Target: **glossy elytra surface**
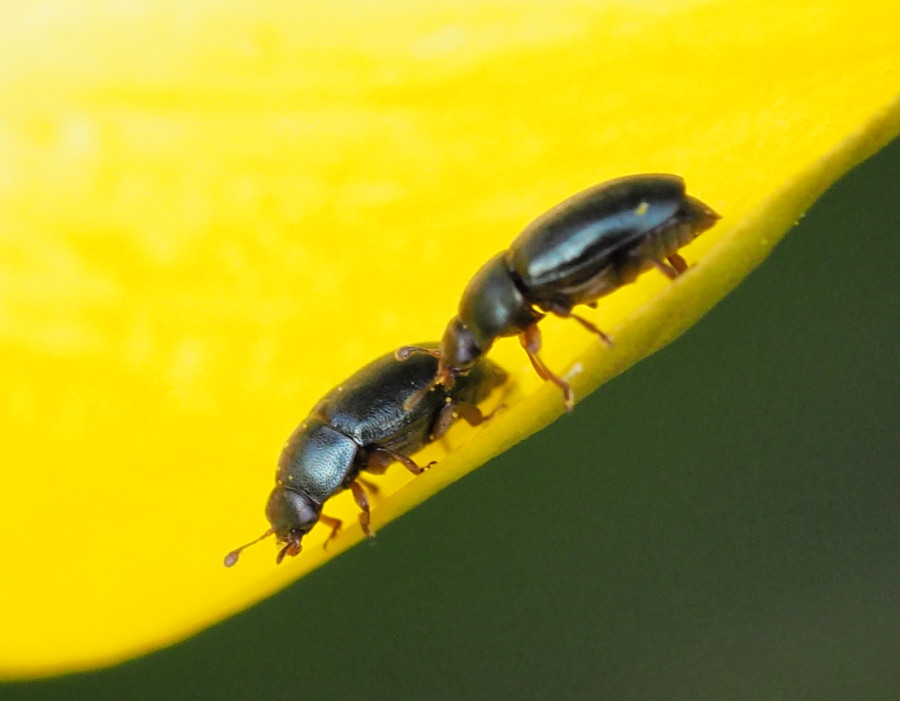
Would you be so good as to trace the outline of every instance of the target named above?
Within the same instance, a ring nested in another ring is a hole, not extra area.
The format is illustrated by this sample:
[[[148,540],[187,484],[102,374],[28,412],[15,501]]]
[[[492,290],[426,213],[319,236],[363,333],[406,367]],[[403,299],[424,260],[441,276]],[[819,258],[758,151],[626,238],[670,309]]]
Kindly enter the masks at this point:
[[[625,177],[595,186],[565,201],[531,223],[511,244],[505,255],[506,264],[531,303],[551,311],[546,305],[563,302],[571,306],[590,302],[633,280],[639,273],[652,267],[654,260],[662,261],[715,222],[718,216],[700,201],[686,194],[683,178],[661,174]]]

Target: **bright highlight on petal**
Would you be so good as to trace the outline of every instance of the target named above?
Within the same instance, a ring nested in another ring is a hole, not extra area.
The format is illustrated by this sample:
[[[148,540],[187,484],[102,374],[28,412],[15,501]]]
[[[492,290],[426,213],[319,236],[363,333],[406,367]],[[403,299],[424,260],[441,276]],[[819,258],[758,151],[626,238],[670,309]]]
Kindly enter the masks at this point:
[[[545,362],[566,375],[580,397],[678,336],[741,280],[831,183],[900,132],[898,9],[884,2],[735,3],[335,3],[319,6],[225,3],[67,3],[60,0],[0,9],[1,108],[0,118],[0,360],[3,366],[0,507],[0,676],[26,677],[102,665],[170,643],[260,599],[362,539],[358,525],[348,526],[327,551],[319,547],[328,529],[312,531],[301,555],[276,568],[271,542],[249,549],[231,571],[221,566],[224,554],[268,528],[262,512],[282,443],[319,397],[374,357],[397,346],[438,339],[472,273],[548,207],[589,185],[629,173],[670,172],[684,176],[690,193],[709,203],[724,219],[682,252],[693,268],[674,284],[652,271],[586,313],[617,342],[609,350],[578,325],[550,319],[543,324]],[[484,427],[459,426],[416,458],[441,462],[419,478],[395,466],[381,479],[371,518],[375,530],[561,414],[558,388],[542,385],[513,339],[490,354],[514,379],[490,401],[508,406]],[[344,493],[326,510],[351,525],[357,509]]]

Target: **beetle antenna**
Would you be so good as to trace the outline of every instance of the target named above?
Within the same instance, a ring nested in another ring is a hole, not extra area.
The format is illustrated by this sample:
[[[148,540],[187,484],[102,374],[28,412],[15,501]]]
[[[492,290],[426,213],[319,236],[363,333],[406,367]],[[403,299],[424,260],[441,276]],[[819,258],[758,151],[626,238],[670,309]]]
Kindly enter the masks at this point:
[[[418,346],[402,346],[395,351],[395,358],[399,361],[404,361],[414,354],[422,353],[430,355],[435,358],[440,358],[440,349],[431,349]]]
[[[248,547],[255,544],[268,537],[274,534],[274,530],[270,528],[258,538],[228,553],[224,559],[224,566],[231,567],[237,563],[241,552]]]

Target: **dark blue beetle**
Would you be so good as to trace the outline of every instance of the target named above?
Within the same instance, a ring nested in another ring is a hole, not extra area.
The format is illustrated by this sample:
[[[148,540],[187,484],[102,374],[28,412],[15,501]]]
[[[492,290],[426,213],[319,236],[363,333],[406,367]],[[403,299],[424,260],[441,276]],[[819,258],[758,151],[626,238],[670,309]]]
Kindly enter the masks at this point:
[[[541,334],[537,325],[547,313],[573,319],[611,345],[609,337],[589,321],[571,312],[577,304],[595,306],[597,299],[634,280],[643,272],[654,267],[673,279],[688,268],[678,250],[717,222],[719,215],[701,201],[686,194],[683,178],[675,175],[653,174],[624,177],[598,185],[566,200],[527,226],[506,250],[491,258],[474,276],[463,293],[456,316],[448,323],[438,351],[409,346],[398,349],[397,357],[404,360],[424,352],[440,358],[433,386],[451,387],[467,374],[499,337],[518,335],[538,375],[562,388],[567,411],[574,407],[574,395],[568,383],[550,371],[540,358]],[[421,400],[429,392],[427,387],[408,404]]]
[[[274,489],[269,498],[265,513],[272,527],[256,540],[229,553],[225,559],[226,566],[233,566],[244,548],[273,534],[284,545],[277,558],[279,564],[286,555],[296,556],[301,550],[301,540],[319,520],[332,527],[331,540],[342,526],[341,521],[321,514],[325,500],[349,487],[360,509],[360,522],[365,533],[370,536],[368,498],[358,476],[361,470],[380,475],[393,462],[399,462],[416,475],[431,465],[420,467],[409,456],[446,432],[456,414],[475,426],[485,419],[476,405],[506,380],[506,372],[488,360],[477,360],[452,387],[439,387],[408,408],[409,398],[431,386],[438,369],[438,361],[430,354],[437,351],[437,343],[421,346],[427,352],[401,363],[390,353],[367,365],[319,401],[305,421],[291,434],[280,456]]]

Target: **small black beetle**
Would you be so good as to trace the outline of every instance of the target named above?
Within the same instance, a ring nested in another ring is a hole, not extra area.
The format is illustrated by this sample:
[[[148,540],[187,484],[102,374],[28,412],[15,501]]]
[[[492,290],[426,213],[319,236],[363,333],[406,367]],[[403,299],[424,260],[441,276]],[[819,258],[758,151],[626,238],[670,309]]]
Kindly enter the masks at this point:
[[[429,353],[439,358],[438,370],[432,386],[453,387],[491,347],[498,337],[517,335],[539,377],[553,382],[563,390],[567,411],[574,407],[574,395],[567,381],[551,372],[538,355],[542,338],[537,325],[547,313],[573,319],[611,346],[609,337],[589,321],[571,312],[576,305],[595,306],[597,299],[636,279],[643,272],[654,267],[673,279],[688,268],[677,250],[714,225],[720,216],[699,200],[685,194],[684,180],[674,174],[645,174],[620,178],[592,187],[559,204],[525,228],[508,249],[494,256],[475,274],[463,293],[457,314],[447,326],[438,351],[409,346],[397,350],[398,359],[406,359],[416,354]],[[427,387],[408,403],[409,407],[428,393]]]
[[[359,519],[365,533],[370,536],[368,497],[359,480],[360,470],[381,475],[392,462],[398,461],[414,474],[419,474],[430,465],[420,467],[408,456],[444,434],[451,424],[454,413],[475,426],[485,419],[476,405],[506,380],[506,372],[488,360],[479,360],[451,387],[436,388],[410,408],[405,407],[410,397],[430,386],[437,372],[438,361],[429,353],[437,351],[437,344],[424,344],[425,353],[401,363],[390,353],[370,363],[320,400],[305,421],[298,426],[288,439],[279,459],[275,487],[269,497],[265,513],[272,527],[257,539],[229,553],[224,560],[227,567],[234,565],[243,549],[271,535],[284,545],[276,558],[279,564],[286,555],[296,556],[301,550],[301,540],[319,520],[333,528],[329,541],[335,536],[343,523],[321,513],[323,503],[338,492],[350,488],[361,511]]]

